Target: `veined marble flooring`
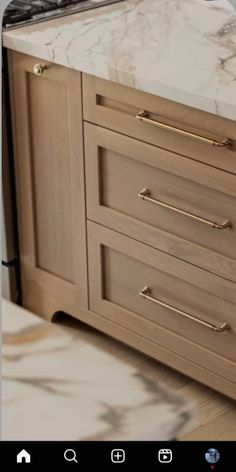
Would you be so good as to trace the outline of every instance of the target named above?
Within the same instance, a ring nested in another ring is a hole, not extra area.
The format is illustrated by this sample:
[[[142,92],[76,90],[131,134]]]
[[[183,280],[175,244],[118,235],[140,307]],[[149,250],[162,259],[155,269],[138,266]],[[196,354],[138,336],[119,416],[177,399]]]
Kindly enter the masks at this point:
[[[236,402],[233,400],[203,385],[160,363],[132,349],[85,325],[78,322],[71,318],[63,317],[58,321],[67,329],[80,329],[80,337],[88,339],[91,343],[102,347],[106,352],[113,353],[131,365],[138,366],[140,372],[145,373],[145,376],[150,379],[163,382],[172,392],[176,392],[194,402],[196,407],[196,414],[195,423],[189,432],[180,434],[179,439],[182,440],[213,441],[222,440],[236,440]]]
[[[3,310],[3,330],[4,334],[3,361],[3,439],[43,439],[68,439],[166,439],[171,436],[175,435],[184,440],[201,440],[236,439],[236,413],[235,402],[188,378],[134,350],[71,318],[63,316],[58,319],[59,329],[22,309],[4,301],[2,306]]]
[[[139,365],[144,360],[143,356],[116,343],[109,353],[102,343],[93,341],[103,339],[106,346],[106,338],[78,323],[74,327],[66,328],[58,327],[4,300],[2,304],[3,318],[3,382],[2,389],[3,403],[2,434],[4,440],[161,440],[169,440],[192,430],[195,404],[182,394],[177,394],[163,384],[161,378],[152,379]]]

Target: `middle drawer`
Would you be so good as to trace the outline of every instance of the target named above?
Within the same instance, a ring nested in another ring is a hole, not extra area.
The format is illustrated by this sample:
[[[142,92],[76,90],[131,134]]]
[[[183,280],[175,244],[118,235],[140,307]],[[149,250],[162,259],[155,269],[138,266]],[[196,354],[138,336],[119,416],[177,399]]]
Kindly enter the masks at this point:
[[[88,218],[130,236],[147,244],[226,278],[236,282],[236,176],[231,174],[162,149],[100,127],[85,123],[85,149],[87,196],[87,210]]]

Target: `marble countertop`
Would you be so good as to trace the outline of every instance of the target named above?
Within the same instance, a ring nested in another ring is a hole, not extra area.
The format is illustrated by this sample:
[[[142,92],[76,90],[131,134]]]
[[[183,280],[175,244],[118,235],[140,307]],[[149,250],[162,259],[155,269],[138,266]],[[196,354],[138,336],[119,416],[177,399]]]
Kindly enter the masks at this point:
[[[76,326],[56,326],[9,302],[2,300],[2,323],[3,337],[2,362],[2,440],[164,440],[172,439],[191,430],[194,425],[195,405],[183,396],[166,388],[159,378],[162,369],[158,369],[158,381],[147,374],[147,367],[141,369],[141,354],[124,346],[89,328],[79,329],[77,321]],[[106,348],[106,339],[112,344],[113,350]],[[129,349],[128,359],[121,357]],[[102,342],[98,343],[100,335]]]
[[[3,42],[6,47],[84,72],[163,97],[231,119],[236,121],[236,15],[235,0],[126,0],[126,1],[87,12],[76,14],[21,28],[9,30],[3,34]]]

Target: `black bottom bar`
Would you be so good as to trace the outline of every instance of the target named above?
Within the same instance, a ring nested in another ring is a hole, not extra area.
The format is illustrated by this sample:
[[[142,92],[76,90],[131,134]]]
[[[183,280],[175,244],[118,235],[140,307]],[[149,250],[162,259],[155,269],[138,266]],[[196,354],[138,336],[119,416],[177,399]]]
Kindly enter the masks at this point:
[[[41,466],[46,467],[58,467],[63,470],[78,467],[78,470],[85,470],[94,465],[99,469],[105,467],[109,470],[126,468],[147,471],[155,470],[200,472],[207,471],[232,472],[236,470],[235,459],[235,450],[236,442],[181,442],[177,441],[165,442],[120,442],[109,442],[27,442],[2,441],[0,444],[2,461],[6,461],[11,471],[12,465],[15,470],[32,470]]]

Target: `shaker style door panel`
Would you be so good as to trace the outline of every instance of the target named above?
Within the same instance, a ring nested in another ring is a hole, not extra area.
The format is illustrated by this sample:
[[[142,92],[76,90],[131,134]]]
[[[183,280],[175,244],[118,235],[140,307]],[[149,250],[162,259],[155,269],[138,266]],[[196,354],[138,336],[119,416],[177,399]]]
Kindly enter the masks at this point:
[[[33,279],[50,292],[57,290],[77,303],[87,306],[85,217],[82,128],[80,74],[71,70],[19,53],[9,52],[9,64],[12,82],[12,106],[14,119],[14,148],[17,183],[21,263],[22,267],[23,291],[27,289],[27,279]]]

